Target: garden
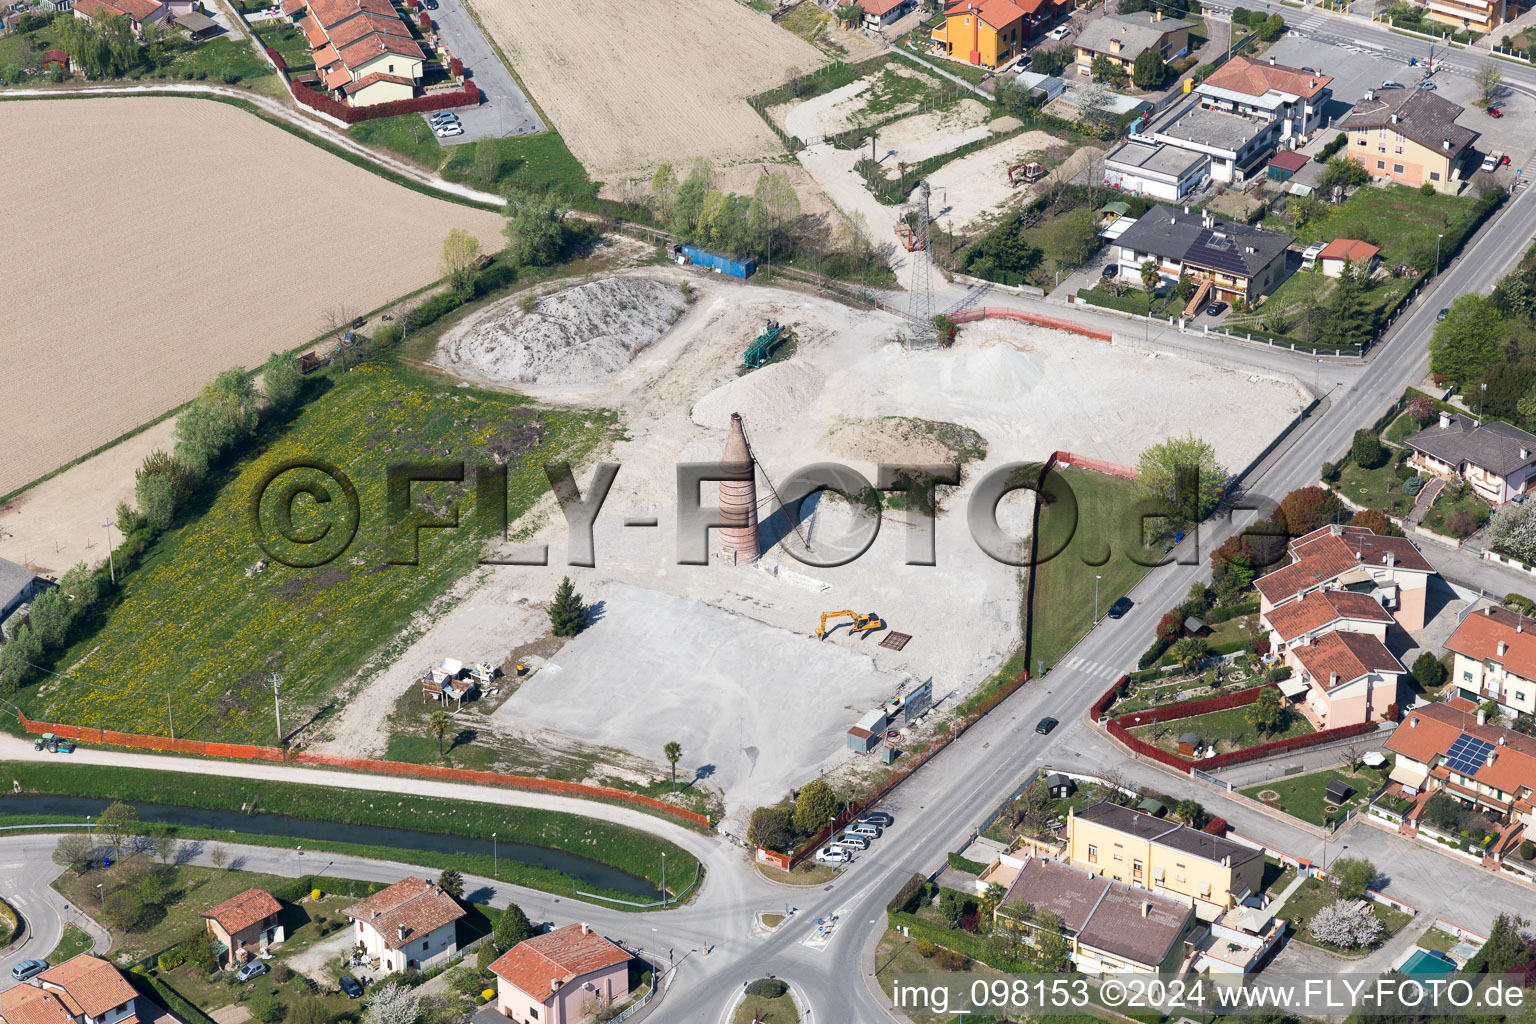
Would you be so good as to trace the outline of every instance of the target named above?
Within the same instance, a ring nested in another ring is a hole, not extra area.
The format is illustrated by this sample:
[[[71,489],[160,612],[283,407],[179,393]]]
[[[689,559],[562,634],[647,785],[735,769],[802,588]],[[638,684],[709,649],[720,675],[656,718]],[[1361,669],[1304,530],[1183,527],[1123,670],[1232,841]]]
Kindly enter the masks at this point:
[[[761,978],[746,984],[743,997],[732,1017],[732,1024],[798,1024],[800,1017],[795,1003],[786,983],[776,978]]]
[[[179,30],[164,32],[150,31],[143,43],[123,42],[110,16],[99,23],[82,21],[65,12],[61,19],[52,12],[24,15],[16,31],[0,37],[0,81],[36,87],[48,80],[58,85],[72,80],[60,67],[45,67],[44,56],[49,50],[63,49],[75,56],[76,71],[91,80],[114,79],[143,80],[203,80],[229,85],[241,84],[268,92],[276,92],[276,77],[267,63],[245,42],[222,36],[198,44]]]
[[[1384,783],[1391,766],[1389,762],[1377,768],[1357,767],[1335,768],[1275,780],[1242,790],[1244,795],[1309,823],[1331,828],[1343,820],[1351,810],[1363,809],[1371,797]],[[1342,782],[1355,791],[1341,804],[1334,804],[1326,798],[1326,788],[1333,782]]]
[[[1147,725],[1128,727],[1132,736],[1171,753],[1177,753],[1181,736],[1192,733],[1200,738],[1203,745],[1201,751],[1214,750],[1219,754],[1242,750],[1265,743],[1308,735],[1316,731],[1305,717],[1283,708],[1279,721],[1267,726],[1256,721],[1254,709],[1261,706],[1262,701],[1255,704]]]
[[[1317,878],[1309,878],[1300,885],[1278,911],[1277,916],[1286,920],[1294,938],[1345,959],[1359,959],[1387,941],[1412,919],[1411,915],[1388,905],[1354,895],[1346,897],[1337,884]]]

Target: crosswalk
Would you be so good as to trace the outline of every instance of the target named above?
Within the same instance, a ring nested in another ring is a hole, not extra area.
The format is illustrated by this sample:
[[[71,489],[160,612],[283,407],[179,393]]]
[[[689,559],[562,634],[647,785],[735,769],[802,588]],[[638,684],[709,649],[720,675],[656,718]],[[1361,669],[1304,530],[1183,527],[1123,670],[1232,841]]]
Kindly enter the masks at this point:
[[[1062,663],[1062,667],[1074,672],[1078,672],[1107,680],[1114,680],[1123,675],[1125,671],[1095,661],[1091,661],[1074,655]]]

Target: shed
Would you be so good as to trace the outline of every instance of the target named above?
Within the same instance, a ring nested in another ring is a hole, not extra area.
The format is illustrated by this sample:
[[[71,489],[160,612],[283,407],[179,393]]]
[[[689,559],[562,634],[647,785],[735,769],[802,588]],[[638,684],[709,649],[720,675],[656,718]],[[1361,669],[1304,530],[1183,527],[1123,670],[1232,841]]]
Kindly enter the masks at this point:
[[[1136,809],[1143,812],[1159,817],[1163,816],[1167,813],[1167,809],[1164,804],[1152,797],[1144,797],[1137,805]]]
[[[28,603],[50,585],[49,581],[38,576],[30,569],[0,557],[0,623],[4,621],[24,605]]]
[[[880,744],[888,720],[884,711],[880,709],[875,709],[866,713],[847,733],[847,745],[849,749],[859,752],[866,752],[873,749]]]
[[[1098,224],[1101,229],[1108,226],[1116,220],[1129,215],[1130,210],[1129,203],[1114,201],[1105,204],[1096,211]]]
[[[70,59],[66,51],[59,49],[49,49],[43,56],[44,67],[45,69],[52,64],[57,64],[66,71],[70,71]]]
[[[1185,619],[1184,624],[1184,628],[1189,635],[1194,636],[1201,635],[1209,631],[1209,626],[1202,620],[1194,616],[1190,616]]]
[[[190,38],[194,41],[203,41],[218,33],[220,28],[217,22],[202,13],[194,11],[179,16],[174,19],[174,25],[188,32]]]
[[[1177,746],[1178,753],[1182,756],[1195,756],[1200,752],[1204,745],[1202,737],[1192,732],[1185,732],[1178,737]]]
[[[1308,157],[1298,152],[1292,151],[1283,151],[1278,153],[1269,161],[1266,173],[1269,180],[1280,182],[1288,181],[1291,177],[1308,163]]]
[[[1063,798],[1070,797],[1075,790],[1075,783],[1071,778],[1061,773],[1050,773],[1045,780],[1048,791],[1052,798]]]
[[[1339,778],[1329,782],[1325,788],[1325,796],[1328,802],[1334,804],[1341,804],[1354,794],[1354,788]]]

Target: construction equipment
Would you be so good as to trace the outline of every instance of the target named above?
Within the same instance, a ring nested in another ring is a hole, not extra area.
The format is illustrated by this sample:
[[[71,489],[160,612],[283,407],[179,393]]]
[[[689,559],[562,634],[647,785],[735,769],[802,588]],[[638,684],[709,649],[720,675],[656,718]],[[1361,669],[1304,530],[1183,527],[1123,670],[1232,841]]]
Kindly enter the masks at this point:
[[[1045,168],[1038,162],[1025,162],[1008,167],[1009,184],[1015,187],[1022,183],[1031,183],[1044,177],[1047,173]]]
[[[911,227],[903,223],[898,223],[893,230],[906,251],[914,251],[922,248],[923,243]]]
[[[867,637],[870,633],[886,628],[886,624],[877,613],[861,614],[851,610],[839,610],[822,613],[820,626],[816,632],[817,639],[824,640],[829,633],[828,624],[829,619],[846,617],[853,619],[850,630],[851,634],[861,632]]]
[[[756,369],[768,364],[774,351],[785,338],[787,327],[773,320],[767,320],[765,331],[757,336],[745,352],[743,359],[743,365],[751,369]]]

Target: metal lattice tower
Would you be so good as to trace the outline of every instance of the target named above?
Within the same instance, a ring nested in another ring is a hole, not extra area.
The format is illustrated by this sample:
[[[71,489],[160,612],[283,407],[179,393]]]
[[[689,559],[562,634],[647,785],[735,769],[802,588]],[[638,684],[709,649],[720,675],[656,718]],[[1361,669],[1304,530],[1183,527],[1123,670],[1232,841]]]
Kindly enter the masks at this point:
[[[912,278],[910,288],[908,315],[924,334],[932,333],[933,297],[931,274],[929,202],[930,198],[930,185],[925,179],[918,182],[919,197],[913,205],[916,216],[915,233],[915,243],[912,250]]]

